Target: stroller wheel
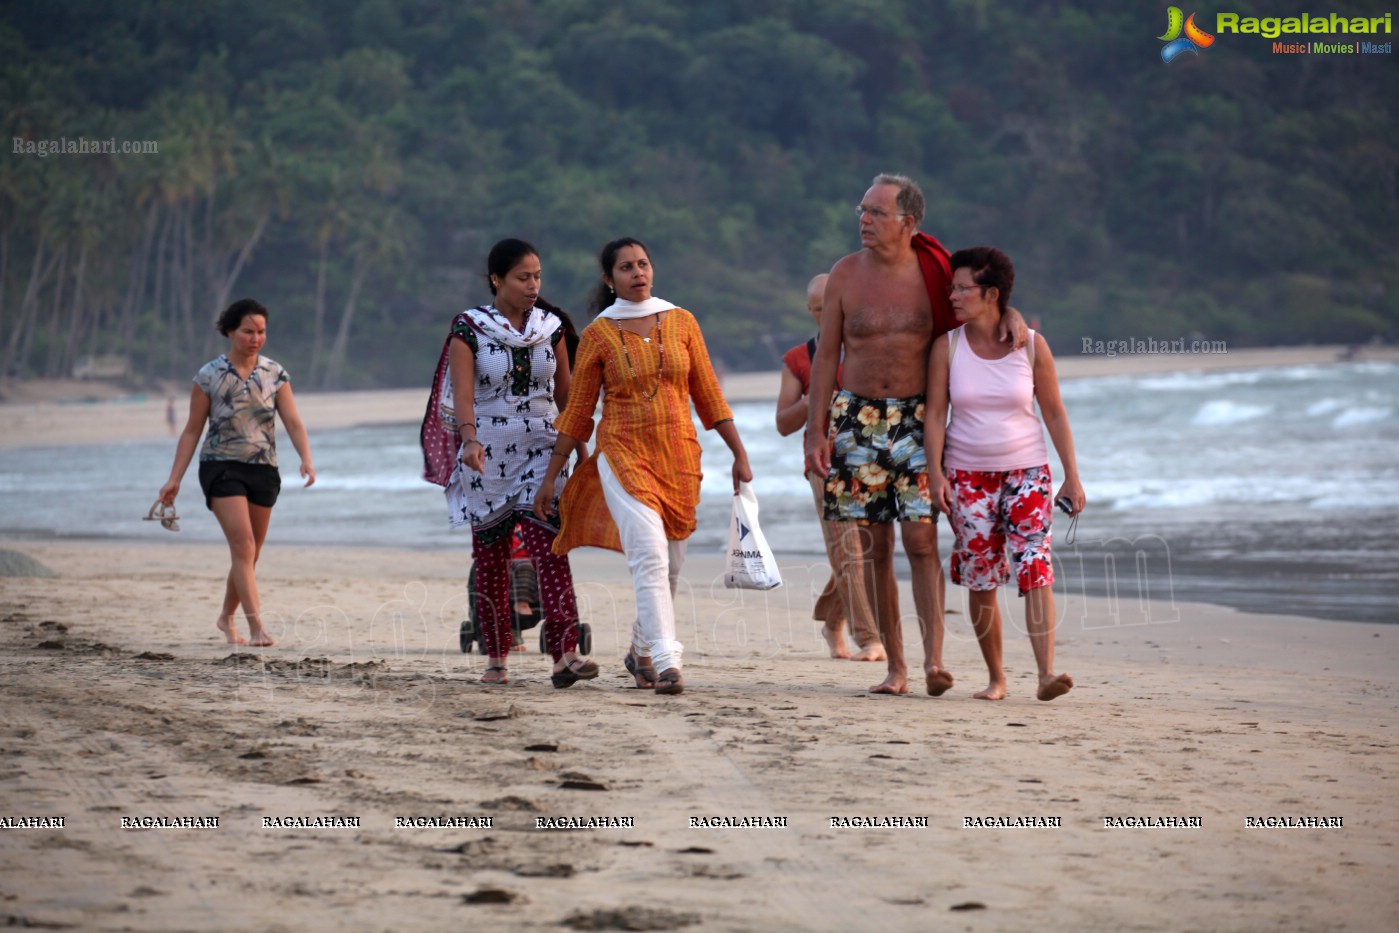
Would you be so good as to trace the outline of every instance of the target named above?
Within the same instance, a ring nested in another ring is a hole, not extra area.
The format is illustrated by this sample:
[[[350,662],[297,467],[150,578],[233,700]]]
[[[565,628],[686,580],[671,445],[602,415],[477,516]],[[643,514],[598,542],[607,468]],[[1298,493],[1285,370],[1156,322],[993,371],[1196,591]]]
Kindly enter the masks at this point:
[[[590,624],[586,623],[578,623],[578,630],[579,636],[578,645],[578,649],[581,654],[585,655],[591,655],[592,651],[592,632]]]
[[[468,599],[468,616],[461,624],[459,635],[459,646],[462,653],[471,654],[473,645],[480,643],[484,647],[481,641],[481,632],[478,626],[478,618],[476,602],[476,589],[475,585],[476,569],[474,564],[469,572],[466,586]]]

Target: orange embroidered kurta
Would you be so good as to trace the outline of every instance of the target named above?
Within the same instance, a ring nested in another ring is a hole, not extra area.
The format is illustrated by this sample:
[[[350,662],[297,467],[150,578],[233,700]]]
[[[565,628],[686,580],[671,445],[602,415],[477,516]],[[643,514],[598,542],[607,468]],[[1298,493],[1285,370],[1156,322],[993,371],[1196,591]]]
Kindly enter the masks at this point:
[[[691,400],[705,430],[732,416],[714,372],[696,318],[683,308],[666,311],[659,343],[622,330],[614,321],[599,317],[582,332],[566,408],[555,421],[556,430],[585,443],[593,435],[593,412],[601,392],[604,404],[594,453],[570,478],[559,501],[562,525],[554,545],[555,553],[564,554],[575,547],[593,546],[622,551],[618,530],[605,504],[596,456],[602,453],[628,493],[660,514],[668,540],[683,540],[694,531],[702,477],[699,445],[690,410]],[[662,345],[664,349],[664,372],[660,371]]]

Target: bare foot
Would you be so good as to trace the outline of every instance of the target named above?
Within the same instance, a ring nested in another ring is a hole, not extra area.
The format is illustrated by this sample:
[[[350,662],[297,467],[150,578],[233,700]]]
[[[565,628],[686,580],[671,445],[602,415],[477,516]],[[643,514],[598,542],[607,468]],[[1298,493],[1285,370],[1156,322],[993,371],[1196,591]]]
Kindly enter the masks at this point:
[[[823,626],[822,634],[828,645],[831,657],[835,659],[847,659],[851,657],[845,638],[843,627],[833,629]]]
[[[885,680],[869,689],[868,693],[886,695],[905,695],[909,693],[906,676],[891,673]]]
[[[259,629],[250,631],[251,639],[248,643],[253,646],[262,647],[272,646],[274,642],[271,636],[264,630]]]
[[[860,649],[851,657],[852,661],[877,662],[885,661],[887,657],[882,645],[879,641],[873,641]]]
[[[479,682],[485,684],[509,684],[508,668],[497,666],[489,666],[481,678]]]
[[[1002,681],[992,681],[987,688],[974,694],[974,698],[995,701],[1004,699],[1007,695],[1006,683]]]
[[[1069,692],[1074,685],[1071,677],[1067,674],[1062,674],[1041,679],[1037,694],[1037,698],[1042,701],[1050,701]]]
[[[950,672],[941,668],[937,668],[926,673],[926,687],[928,695],[936,697],[942,695],[954,685],[954,679]]]
[[[235,629],[230,627],[226,619],[220,618],[215,627],[225,635],[227,644],[240,645],[246,645],[248,642]]]

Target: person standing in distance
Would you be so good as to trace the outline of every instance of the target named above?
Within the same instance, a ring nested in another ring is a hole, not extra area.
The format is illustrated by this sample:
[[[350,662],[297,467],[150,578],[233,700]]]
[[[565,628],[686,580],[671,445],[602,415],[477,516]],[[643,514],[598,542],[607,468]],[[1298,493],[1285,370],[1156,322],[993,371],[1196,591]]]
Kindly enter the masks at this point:
[[[832,575],[813,607],[813,618],[823,623],[823,634],[832,658],[862,661],[883,661],[886,657],[875,620],[863,560],[862,529],[852,523],[825,521],[823,504],[825,477],[808,471],[806,476],[811,486]],[[775,424],[780,435],[788,436],[805,427],[808,415],[808,397],[812,363],[818,338],[814,337],[784,353]],[[807,286],[807,307],[819,329],[827,274],[814,276]],[[852,655],[845,639],[847,621],[858,650]]]

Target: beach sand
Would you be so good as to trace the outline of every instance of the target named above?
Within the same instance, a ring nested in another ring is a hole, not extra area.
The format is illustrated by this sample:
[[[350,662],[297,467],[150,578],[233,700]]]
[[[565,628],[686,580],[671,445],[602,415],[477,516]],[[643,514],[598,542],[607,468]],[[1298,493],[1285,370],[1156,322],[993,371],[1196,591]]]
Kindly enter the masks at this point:
[[[785,587],[766,594],[723,590],[718,555],[691,553],[679,602],[688,692],[672,699],[633,689],[620,664],[635,604],[620,555],[585,550],[573,556],[581,607],[603,675],[565,691],[551,688],[535,630],[513,660],[510,686],[480,686],[481,657],[458,651],[468,546],[448,552],[296,548],[280,545],[275,522],[258,573],[275,648],[228,647],[213,630],[227,551],[146,525],[144,541],[0,540],[0,676],[5,700],[0,795],[0,924],[93,930],[399,930],[403,929],[988,930],[1390,930],[1399,927],[1392,877],[1399,823],[1395,790],[1399,628],[1239,613],[1211,606],[1119,603],[1061,596],[1058,668],[1075,676],[1076,689],[1050,705],[1033,700],[1034,666],[1015,599],[1005,642],[1013,695],[1001,704],[971,699],[986,682],[960,589],[950,586],[947,660],[959,681],[947,696],[871,697],[884,666],[830,660],[809,611],[827,569],[784,562]],[[0,412],[0,446],[111,443],[167,436],[164,396],[135,400],[82,384],[9,385]],[[417,421],[423,390],[299,396],[310,430]],[[1336,359],[1337,347],[1199,357],[1062,359],[1063,375],[1104,375],[1169,364],[1290,365]],[[772,399],[778,383],[773,373],[728,376],[731,399]],[[218,817],[218,828],[122,829],[122,820]],[[1198,828],[1104,826],[1119,818],[1198,819]],[[1248,827],[1250,818],[1339,819],[1340,826]],[[535,823],[569,817],[632,825],[558,831]],[[428,829],[395,822],[437,816],[491,824]],[[916,665],[922,650],[905,583],[906,644]],[[55,576],[15,576],[19,553],[44,564]],[[850,818],[907,819],[913,826],[855,827]],[[1060,826],[965,826],[1016,817]],[[63,818],[63,828],[15,828],[26,819]],[[277,826],[300,817],[359,826]],[[716,818],[785,825],[707,827]]]
[[[258,573],[275,648],[231,648],[212,629],[226,558],[223,546],[190,544],[153,526],[148,543],[0,541],[54,571],[55,576],[0,578],[0,650],[5,706],[0,818],[64,817],[65,828],[0,829],[0,918],[13,925],[102,930],[391,930],[409,929],[982,930],[1393,930],[1399,922],[1392,886],[1399,815],[1395,792],[1399,635],[1393,627],[1253,616],[1201,605],[1118,607],[1100,599],[1062,603],[1057,667],[1075,676],[1075,690],[1049,705],[1033,699],[1033,660],[1017,620],[1006,629],[1012,696],[1001,704],[972,700],[984,671],[963,611],[950,616],[947,659],[959,682],[946,696],[870,697],[883,666],[830,660],[808,611],[825,569],[785,564],[786,586],[766,594],[723,590],[718,555],[692,554],[679,600],[688,692],[672,699],[633,689],[619,662],[634,606],[620,555],[578,551],[573,565],[602,676],[564,691],[551,688],[535,631],[513,658],[510,686],[478,685],[483,660],[457,650],[467,553],[288,549],[271,536]],[[218,829],[122,830],[122,819],[219,817]],[[1198,817],[1199,828],[1105,828],[1105,817]],[[629,819],[632,826],[558,831],[535,828],[537,818]],[[1338,827],[1246,828],[1247,818],[1337,818]],[[396,818],[490,818],[488,827],[404,828]],[[357,818],[358,827],[264,827],[263,818]],[[832,817],[926,819],[908,828],[832,827]],[[966,828],[966,818],[1026,818],[1061,826]],[[714,828],[690,822],[720,817],[786,825]],[[908,621],[905,642],[920,657],[916,623]],[[961,590],[949,589],[949,609],[963,608]]]

